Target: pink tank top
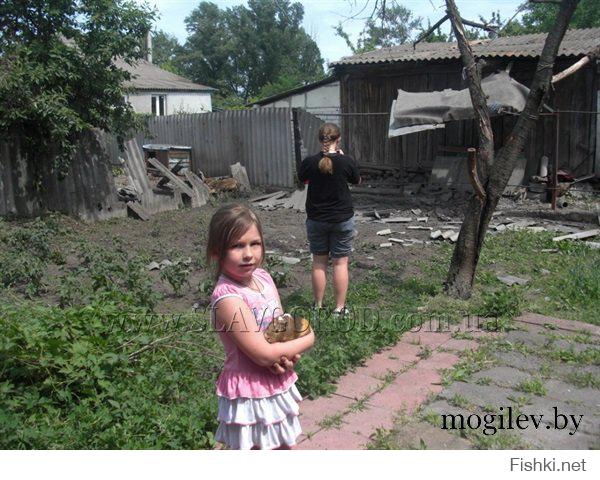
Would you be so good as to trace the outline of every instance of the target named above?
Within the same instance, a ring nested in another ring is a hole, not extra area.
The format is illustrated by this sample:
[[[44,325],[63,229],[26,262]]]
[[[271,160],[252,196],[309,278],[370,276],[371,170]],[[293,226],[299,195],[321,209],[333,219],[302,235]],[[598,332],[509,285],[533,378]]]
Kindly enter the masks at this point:
[[[244,353],[237,346],[230,337],[228,333],[220,331],[219,335],[225,349],[226,357],[224,366],[216,382],[217,395],[233,399],[242,397],[249,398],[264,398],[283,392],[293,385],[298,378],[295,371],[287,371],[280,375],[271,373],[268,368],[257,365]],[[270,275],[265,270],[258,268],[253,273],[253,277],[262,287],[261,293],[244,286],[223,275],[220,276],[211,297],[212,320],[214,325],[215,318],[214,313],[216,307],[221,299],[234,296],[242,299],[254,314],[257,329],[264,331],[272,321],[273,317],[283,313],[279,296],[275,285]]]

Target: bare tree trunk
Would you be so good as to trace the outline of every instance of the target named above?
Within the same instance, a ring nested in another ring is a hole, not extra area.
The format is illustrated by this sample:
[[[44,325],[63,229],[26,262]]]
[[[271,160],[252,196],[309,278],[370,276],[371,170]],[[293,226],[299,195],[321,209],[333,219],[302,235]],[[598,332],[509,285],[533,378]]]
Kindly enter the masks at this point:
[[[536,122],[543,99],[549,89],[554,62],[571,17],[579,0],[562,0],[553,28],[546,39],[531,86],[526,105],[505,144],[494,159],[493,146],[493,137],[486,102],[472,52],[464,33],[464,29],[457,9],[453,0],[446,0],[447,9],[466,70],[479,136],[479,154],[482,172],[480,177],[485,189],[485,197],[481,200],[474,195],[469,201],[446,281],[446,292],[450,295],[462,298],[470,298],[476,269],[486,232],[493,213],[516,165],[518,156],[522,150]]]

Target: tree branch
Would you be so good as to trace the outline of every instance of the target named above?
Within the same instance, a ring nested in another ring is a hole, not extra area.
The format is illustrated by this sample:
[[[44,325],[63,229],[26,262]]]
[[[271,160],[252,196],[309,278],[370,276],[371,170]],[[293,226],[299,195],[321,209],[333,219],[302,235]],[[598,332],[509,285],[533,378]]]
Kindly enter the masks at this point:
[[[554,84],[560,81],[574,73],[590,62],[590,56],[585,56],[579,60],[579,61],[567,68],[561,72],[553,76],[550,83]]]
[[[496,191],[502,191],[512,171],[509,167],[513,166],[511,160],[515,159],[524,147],[538,117],[540,107],[549,88],[552,76],[554,63],[561,43],[571,18],[578,4],[578,0],[563,0],[558,11],[554,25],[548,34],[533,78],[525,106],[499,155],[498,161],[507,163],[506,168],[495,169],[490,179],[491,187]]]
[[[425,39],[430,35],[438,28],[449,18],[447,14],[444,17],[437,22],[429,29],[425,32],[420,35],[413,43],[413,49],[415,48],[418,43]]]
[[[561,0],[529,0],[529,3],[540,4],[546,3],[555,4],[560,4],[561,2]]]
[[[479,156],[482,161],[482,179],[485,185],[487,178],[487,174],[490,163],[493,157],[493,136],[489,111],[487,105],[486,97],[481,86],[481,80],[470,44],[467,40],[462,20],[459,14],[454,0],[446,0],[447,12],[452,24],[453,29],[461,55],[467,78],[469,90],[473,106],[479,140]]]
[[[478,23],[461,18],[460,19],[464,25],[473,26],[471,27],[480,28],[497,34],[498,33],[497,29],[495,29],[487,25]]]

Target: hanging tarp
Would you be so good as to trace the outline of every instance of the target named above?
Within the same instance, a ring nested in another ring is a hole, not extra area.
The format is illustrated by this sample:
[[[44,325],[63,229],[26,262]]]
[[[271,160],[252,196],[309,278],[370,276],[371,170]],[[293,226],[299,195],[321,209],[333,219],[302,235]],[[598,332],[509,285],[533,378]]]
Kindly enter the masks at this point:
[[[475,118],[468,88],[461,90],[446,89],[442,91],[426,92],[409,92],[399,89],[397,98],[392,104],[388,137],[393,137],[430,129],[443,128],[445,122]],[[519,112],[523,110],[530,89],[511,78],[507,72],[501,72],[489,76],[482,80],[482,88],[487,97],[487,104],[491,114],[495,115],[508,112]]]

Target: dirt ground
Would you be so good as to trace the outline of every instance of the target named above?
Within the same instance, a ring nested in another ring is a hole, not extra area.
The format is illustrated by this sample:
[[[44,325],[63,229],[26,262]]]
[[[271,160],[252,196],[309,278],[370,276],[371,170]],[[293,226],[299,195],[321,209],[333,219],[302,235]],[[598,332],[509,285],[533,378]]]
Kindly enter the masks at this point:
[[[116,219],[88,224],[65,218],[62,223],[68,232],[67,241],[60,249],[66,250],[67,268],[75,268],[78,262],[73,247],[77,241],[110,249],[118,241],[132,254],[148,256],[149,261],[188,259],[190,272],[187,285],[180,296],[175,296],[170,286],[160,279],[160,270],[149,272],[154,282],[154,290],[163,294],[165,298],[157,305],[160,313],[188,312],[197,303],[205,305],[210,294],[208,284],[212,277],[204,260],[207,229],[211,216],[221,204],[233,201],[247,203],[249,198],[263,192],[255,190],[249,197],[237,198],[224,195],[213,197],[208,205],[198,209],[187,209],[156,214],[147,223],[130,218]],[[367,273],[376,269],[392,274],[400,281],[421,274],[421,265],[438,252],[442,241],[430,241],[431,231],[453,229],[458,232],[465,202],[437,199],[428,207],[419,198],[383,197],[356,195],[354,199],[358,232],[350,262],[351,281],[360,281]],[[288,284],[279,290],[284,303],[287,297],[297,291],[310,291],[310,257],[305,229],[305,213],[289,209],[278,209],[273,211],[257,210],[263,224],[267,259],[280,255],[299,258],[299,263],[287,266],[275,265],[276,270],[288,269]],[[536,202],[516,202],[503,198],[494,221],[502,218],[506,222],[527,220],[557,231],[573,231],[589,228],[589,224],[563,220],[569,213],[565,208],[555,220],[539,220],[539,213],[549,212],[549,205]],[[387,213],[393,217],[411,217],[411,223],[385,223],[370,216],[374,210]],[[52,304],[55,279],[60,273],[59,267],[50,266],[45,281],[49,288],[46,297]],[[405,240],[404,244],[395,243],[390,247],[380,247],[389,237]],[[381,236],[376,232],[389,228],[393,235]],[[428,230],[412,230],[408,226],[428,227]],[[427,222],[417,222],[417,217],[427,217]],[[205,288],[201,292],[198,287],[204,283]]]

